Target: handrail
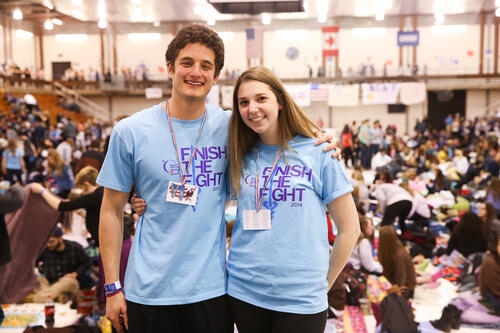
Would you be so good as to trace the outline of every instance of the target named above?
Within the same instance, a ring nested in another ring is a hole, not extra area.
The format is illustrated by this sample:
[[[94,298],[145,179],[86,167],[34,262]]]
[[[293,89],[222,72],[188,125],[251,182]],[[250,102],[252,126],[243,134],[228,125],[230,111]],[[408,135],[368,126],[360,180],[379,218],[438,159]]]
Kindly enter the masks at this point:
[[[54,81],[53,84],[56,94],[66,97],[66,98],[71,97],[77,105],[79,105],[82,110],[92,115],[93,116],[102,120],[109,120],[109,116],[110,114],[109,110],[103,107],[80,95],[75,91],[66,87],[66,86],[60,83],[61,82]]]

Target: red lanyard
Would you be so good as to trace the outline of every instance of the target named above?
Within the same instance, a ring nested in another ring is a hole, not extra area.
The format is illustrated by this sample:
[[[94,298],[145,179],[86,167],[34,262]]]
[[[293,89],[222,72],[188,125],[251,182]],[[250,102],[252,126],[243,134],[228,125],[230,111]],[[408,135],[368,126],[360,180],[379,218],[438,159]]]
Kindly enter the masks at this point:
[[[259,173],[260,155],[258,145],[257,148],[257,165],[256,186],[255,184],[256,190],[255,189],[256,198],[256,211],[260,211],[262,203],[264,191],[266,188],[268,183],[271,178],[278,161],[281,155],[281,151],[277,154],[268,178],[265,181],[262,193],[259,199],[259,193],[258,195],[259,190],[258,186],[259,180]]]
[[[168,100],[167,102],[163,104],[163,108],[167,115],[171,132],[172,141],[175,149],[179,167],[180,173],[181,186],[184,186],[186,178],[189,172],[189,168],[194,157],[196,153],[199,140],[201,136],[204,125],[206,118],[206,109],[203,116],[203,118],[202,123],[200,127],[194,150],[191,156],[188,164],[186,168],[186,175],[183,176],[182,169],[182,165],[179,156],[175,135],[171,121],[171,118],[168,109],[169,108],[165,106],[167,105],[168,107]]]

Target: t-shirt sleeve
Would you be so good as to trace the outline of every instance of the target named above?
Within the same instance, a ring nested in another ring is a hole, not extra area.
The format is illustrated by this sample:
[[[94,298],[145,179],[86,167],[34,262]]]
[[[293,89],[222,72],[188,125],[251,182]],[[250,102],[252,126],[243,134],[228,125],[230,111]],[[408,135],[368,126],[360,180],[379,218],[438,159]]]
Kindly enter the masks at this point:
[[[97,183],[103,186],[117,191],[128,192],[131,190],[133,181],[133,153],[132,142],[127,144],[125,139],[123,126],[119,122],[113,131],[110,140],[107,153],[97,179]]]
[[[348,180],[345,172],[338,160],[335,158],[331,158],[330,154],[326,154],[322,167],[321,177],[322,179],[322,192],[321,197],[325,205],[329,203],[341,195],[354,191]]]

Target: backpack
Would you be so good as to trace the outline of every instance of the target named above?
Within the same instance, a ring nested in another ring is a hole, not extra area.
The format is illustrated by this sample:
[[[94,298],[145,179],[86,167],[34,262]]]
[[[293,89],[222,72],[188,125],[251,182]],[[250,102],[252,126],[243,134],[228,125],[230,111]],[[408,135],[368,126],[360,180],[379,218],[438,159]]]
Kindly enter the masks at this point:
[[[382,324],[382,332],[397,333],[418,333],[418,325],[414,320],[412,310],[406,299],[395,293],[391,293],[383,299],[381,304]]]
[[[366,274],[361,271],[357,270],[353,268],[352,264],[348,263],[345,267],[342,273],[344,278],[344,282],[346,285],[347,290],[346,295],[346,304],[351,305],[360,306],[359,299],[364,297],[366,290],[367,283]]]

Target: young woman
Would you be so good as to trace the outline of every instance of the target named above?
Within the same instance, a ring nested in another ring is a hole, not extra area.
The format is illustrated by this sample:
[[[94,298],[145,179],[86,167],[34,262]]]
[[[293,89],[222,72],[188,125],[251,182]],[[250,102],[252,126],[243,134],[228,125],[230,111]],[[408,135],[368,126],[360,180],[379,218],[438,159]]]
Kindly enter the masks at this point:
[[[345,156],[345,164],[347,168],[347,165],[350,158],[351,161],[351,167],[355,167],[352,148],[353,144],[352,135],[348,124],[345,124],[344,128],[342,132],[341,137],[342,148],[344,152]]]
[[[230,154],[232,191],[238,198],[237,216],[232,233],[228,264],[228,292],[235,321],[240,333],[255,332],[292,333],[297,332],[324,333],[327,315],[327,292],[343,268],[359,236],[359,226],[356,209],[351,194],[352,189],[338,161],[323,153],[322,147],[313,145],[315,125],[305,115],[286,91],[278,78],[266,67],[254,67],[244,72],[236,81],[233,99],[233,112],[230,122]],[[325,205],[339,230],[330,256],[325,213]],[[134,209],[144,208],[145,204],[142,200],[133,204]]]
[[[73,175],[71,170],[69,166],[65,164],[58,152],[55,149],[51,148],[47,150],[48,152],[47,160],[49,172],[49,177],[54,177],[54,182],[57,187],[56,194],[65,200],[69,194],[70,190],[74,187]]]
[[[490,248],[490,254],[483,262],[479,274],[479,285],[482,296],[486,299],[492,308],[497,311],[500,311],[500,238],[495,234],[493,245]]]
[[[24,156],[21,149],[17,148],[17,141],[14,139],[8,139],[8,143],[6,148],[3,153],[2,164],[2,170],[8,181],[12,184],[16,181],[23,185],[22,174],[26,172],[25,162],[23,158]]]
[[[228,260],[228,292],[235,321],[239,332],[323,332],[326,325],[327,293],[349,257],[359,235],[356,209],[350,193],[352,189],[338,162],[323,154],[321,148],[313,146],[315,127],[286,91],[278,78],[266,67],[254,67],[244,72],[236,81],[233,98],[233,112],[230,122],[230,155],[232,188],[237,195],[238,201],[237,219],[233,231],[231,247]],[[329,260],[329,252],[324,210],[326,205],[339,231]]]
[[[379,239],[378,258],[383,268],[383,275],[393,284],[397,284],[401,289],[405,298],[413,298],[414,291],[416,284],[416,274],[411,257],[402,244],[396,232],[392,226],[382,226],[379,230]]]
[[[446,252],[449,255],[455,249],[467,258],[471,254],[478,252],[485,252],[487,249],[487,240],[485,235],[483,232],[483,222],[480,217],[471,211],[468,211],[462,215],[459,223],[455,226],[449,240]]]
[[[359,220],[361,232],[361,234],[348,262],[353,265],[354,269],[378,275],[382,273],[383,269],[381,264],[373,258],[373,251],[374,229],[372,221],[368,218],[364,216],[359,216]]]

